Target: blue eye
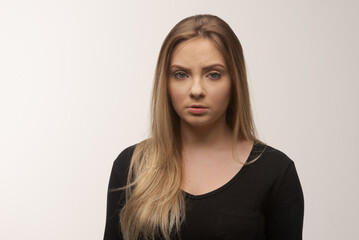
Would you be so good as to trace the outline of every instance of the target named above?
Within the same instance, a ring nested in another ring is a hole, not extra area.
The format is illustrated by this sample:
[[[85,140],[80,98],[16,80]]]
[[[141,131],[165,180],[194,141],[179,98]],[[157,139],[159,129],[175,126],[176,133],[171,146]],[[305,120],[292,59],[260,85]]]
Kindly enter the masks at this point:
[[[175,78],[178,79],[184,79],[187,75],[183,72],[177,72],[175,73],[174,74]]]
[[[221,74],[217,72],[213,72],[209,74],[209,77],[212,79],[219,79],[221,76]]]

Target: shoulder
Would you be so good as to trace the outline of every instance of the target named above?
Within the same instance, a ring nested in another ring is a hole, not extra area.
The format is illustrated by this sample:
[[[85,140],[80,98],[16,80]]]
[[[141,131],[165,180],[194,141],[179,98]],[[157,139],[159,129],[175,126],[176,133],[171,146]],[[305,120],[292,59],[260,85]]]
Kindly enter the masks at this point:
[[[249,165],[249,169],[255,170],[259,172],[262,176],[266,176],[271,178],[275,178],[280,177],[286,174],[286,172],[292,170],[290,169],[295,169],[295,165],[293,160],[286,154],[282,151],[269,145],[260,143],[256,143],[253,147],[253,150],[251,154],[252,159],[259,158],[255,161]]]
[[[263,145],[262,147],[264,151],[263,150],[262,161],[265,163],[263,164],[268,164],[276,166],[287,166],[293,164],[294,164],[294,162],[287,154],[280,150],[269,145]]]
[[[127,177],[133,153],[135,149],[137,144],[132,145],[126,148],[122,151],[120,153],[114,161],[113,163],[110,180],[110,188],[114,188],[121,187],[125,186],[127,181]]]
[[[133,153],[137,145],[137,143],[126,148],[120,152],[120,153],[115,160],[113,164],[115,168],[121,168],[128,167],[130,164]]]
[[[123,150],[122,150],[113,163],[113,168],[119,171],[127,171],[130,166],[133,153],[135,151],[137,144],[135,144],[128,147],[127,147]]]

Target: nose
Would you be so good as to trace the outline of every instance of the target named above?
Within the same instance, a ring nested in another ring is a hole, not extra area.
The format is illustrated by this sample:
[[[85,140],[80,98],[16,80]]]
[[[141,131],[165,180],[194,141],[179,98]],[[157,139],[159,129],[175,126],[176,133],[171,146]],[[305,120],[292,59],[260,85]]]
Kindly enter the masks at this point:
[[[204,97],[205,96],[205,92],[202,82],[201,84],[201,79],[198,78],[194,78],[192,84],[190,91],[190,97],[194,98],[195,99],[199,99]]]

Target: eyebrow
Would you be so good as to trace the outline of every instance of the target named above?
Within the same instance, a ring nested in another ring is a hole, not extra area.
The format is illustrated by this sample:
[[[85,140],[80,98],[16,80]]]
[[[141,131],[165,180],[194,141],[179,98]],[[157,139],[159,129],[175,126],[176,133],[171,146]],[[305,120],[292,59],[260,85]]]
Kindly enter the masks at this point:
[[[226,67],[221,64],[217,63],[216,64],[212,64],[208,66],[202,68],[203,72],[204,71],[211,69],[215,67],[219,67],[224,69],[225,71]],[[183,69],[188,72],[190,72],[192,71],[188,68],[178,65],[174,64],[176,65],[171,65],[170,68],[178,68]]]

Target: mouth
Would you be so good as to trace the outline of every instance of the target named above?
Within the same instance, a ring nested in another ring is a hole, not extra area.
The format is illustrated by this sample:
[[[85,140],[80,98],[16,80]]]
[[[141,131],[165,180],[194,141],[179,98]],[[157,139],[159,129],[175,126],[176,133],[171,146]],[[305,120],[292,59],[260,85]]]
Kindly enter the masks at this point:
[[[201,108],[206,108],[204,109],[208,108],[202,105],[194,104],[192,105],[190,105],[189,108],[198,108],[196,109]]]
[[[194,104],[192,105],[191,105],[188,107],[188,111],[191,113],[196,115],[205,113],[207,110],[209,108],[202,105]]]

